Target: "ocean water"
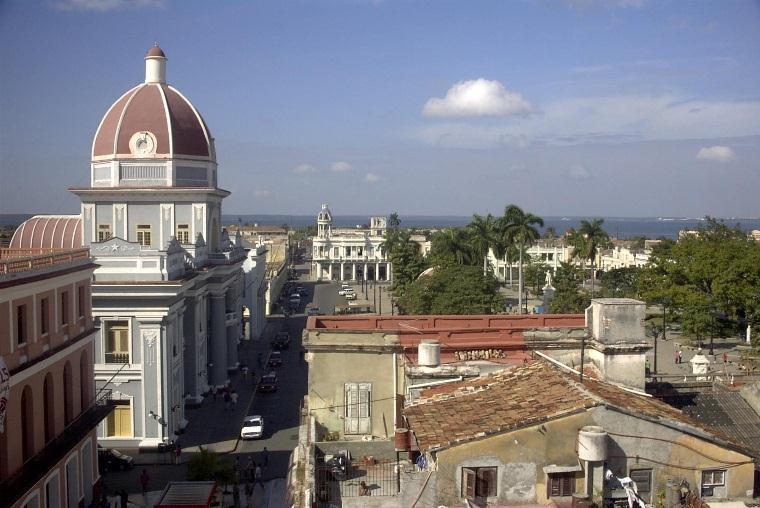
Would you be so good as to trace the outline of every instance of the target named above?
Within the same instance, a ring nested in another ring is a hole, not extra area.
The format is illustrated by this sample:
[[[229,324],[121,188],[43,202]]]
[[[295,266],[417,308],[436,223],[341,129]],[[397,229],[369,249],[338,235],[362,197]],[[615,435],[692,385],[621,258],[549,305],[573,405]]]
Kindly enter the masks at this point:
[[[694,229],[705,223],[703,218],[667,217],[641,218],[605,217],[603,226],[610,236],[622,239],[640,236],[651,238],[658,238],[662,237],[676,239],[679,231],[686,229]],[[287,224],[292,228],[300,228],[315,224],[315,217],[311,215],[274,215],[270,214],[238,215],[222,215],[222,223],[227,224],[236,224],[239,218],[243,223],[266,225],[278,225]],[[466,226],[473,217],[455,216],[443,216],[401,215],[401,227],[409,227],[425,229]],[[553,227],[558,234],[562,234],[569,228],[579,228],[581,220],[589,220],[596,217],[549,217],[544,217],[545,228]],[[369,215],[333,216],[333,224],[342,227],[353,227],[368,223]],[[731,226],[738,225],[746,230],[760,229],[760,218],[727,218],[722,221]],[[0,214],[0,225],[17,225],[29,218],[32,214]]]

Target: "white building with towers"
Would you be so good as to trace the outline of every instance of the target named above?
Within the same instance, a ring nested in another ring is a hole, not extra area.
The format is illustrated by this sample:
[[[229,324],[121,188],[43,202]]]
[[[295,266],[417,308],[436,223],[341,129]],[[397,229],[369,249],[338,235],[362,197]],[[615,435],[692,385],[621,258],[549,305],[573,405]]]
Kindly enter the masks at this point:
[[[100,330],[95,347],[95,387],[112,389],[117,408],[99,428],[99,439],[109,446],[152,448],[175,438],[187,426],[185,404],[200,404],[211,386],[221,386],[229,382],[228,372],[238,368],[237,347],[242,334],[243,263],[247,252],[223,234],[220,224],[222,200],[231,193],[217,187],[217,164],[213,137],[196,107],[176,89],[166,83],[166,56],[157,44],[145,55],[145,81],[129,89],[109,107],[98,126],[92,144],[90,185],[69,189],[81,199],[81,215],[66,218],[38,216],[27,221],[15,234],[11,246],[57,248],[74,244],[88,246],[96,263],[92,293],[94,318]]]
[[[387,229],[387,218],[383,216],[370,217],[369,227],[343,228],[333,227],[332,214],[327,204],[322,204],[321,209],[317,216],[317,236],[312,238],[312,275],[315,280],[356,281],[366,280],[375,281],[392,281],[392,267],[382,247]]]

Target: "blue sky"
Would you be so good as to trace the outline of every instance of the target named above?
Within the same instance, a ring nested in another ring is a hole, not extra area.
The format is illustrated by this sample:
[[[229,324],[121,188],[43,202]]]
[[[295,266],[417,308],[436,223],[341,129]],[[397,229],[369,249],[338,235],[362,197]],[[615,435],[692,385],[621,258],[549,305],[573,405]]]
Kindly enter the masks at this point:
[[[144,79],[143,53],[157,40],[168,56],[167,79],[198,107],[216,138],[221,186],[234,192],[224,203],[225,213],[312,214],[326,201],[336,214],[390,213],[435,215],[444,214],[501,213],[508,202],[540,215],[759,217],[760,209],[760,1],[549,0],[481,1],[346,0],[201,2],[172,0],[0,1],[0,213],[76,213],[79,201],[65,189],[88,183],[91,139],[104,112],[121,93]]]

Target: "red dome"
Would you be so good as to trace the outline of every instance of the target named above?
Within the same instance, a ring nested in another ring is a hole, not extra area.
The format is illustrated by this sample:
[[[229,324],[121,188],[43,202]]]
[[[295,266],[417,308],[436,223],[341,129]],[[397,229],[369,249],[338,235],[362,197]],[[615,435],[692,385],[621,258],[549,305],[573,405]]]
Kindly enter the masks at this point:
[[[165,54],[164,53],[158,44],[155,44],[154,46],[149,49],[146,55],[146,59],[148,57],[161,57],[165,58]]]
[[[146,131],[151,133],[156,140],[150,158],[169,158],[186,156],[210,158],[212,153],[210,145],[211,137],[205,122],[192,104],[174,88],[162,83],[146,83],[137,86],[128,91],[117,100],[106,113],[99,126],[94,139],[92,150],[92,158],[145,158],[145,155],[135,155],[129,142],[136,133]],[[157,45],[148,51],[148,56],[163,56],[161,49]]]

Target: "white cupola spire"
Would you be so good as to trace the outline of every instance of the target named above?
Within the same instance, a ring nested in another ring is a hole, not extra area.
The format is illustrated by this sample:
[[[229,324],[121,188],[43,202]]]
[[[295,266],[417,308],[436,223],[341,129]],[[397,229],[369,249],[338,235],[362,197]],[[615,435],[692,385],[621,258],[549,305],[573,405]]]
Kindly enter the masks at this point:
[[[146,72],[145,83],[165,83],[166,67],[166,57],[157,42],[149,49],[145,57],[146,67]]]

